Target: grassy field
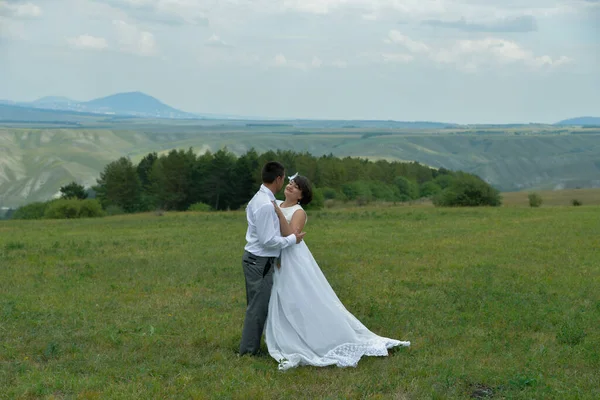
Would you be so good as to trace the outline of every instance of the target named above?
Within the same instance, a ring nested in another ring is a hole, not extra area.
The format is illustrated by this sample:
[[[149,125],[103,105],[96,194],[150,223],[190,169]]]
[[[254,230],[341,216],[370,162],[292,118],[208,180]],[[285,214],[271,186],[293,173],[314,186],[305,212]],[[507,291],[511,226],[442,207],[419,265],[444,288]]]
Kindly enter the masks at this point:
[[[541,207],[553,206],[573,206],[573,200],[578,200],[581,205],[585,205],[600,206],[600,188],[591,188],[589,189],[567,189],[539,191],[535,190],[514,192],[502,192],[502,206],[511,207],[530,207],[528,196],[531,193],[536,193],[541,197],[543,202]],[[403,203],[402,205],[415,206],[426,206],[433,207],[432,201],[428,199],[420,199],[415,201]],[[346,203],[339,202],[331,204],[331,201],[328,208],[341,208],[354,205],[351,201]],[[377,203],[380,207],[393,205],[393,203]]]
[[[236,352],[240,337],[245,306],[244,283],[241,264],[245,222],[243,213],[176,213],[159,216],[153,214],[70,221],[0,221],[0,398],[117,399],[183,398],[188,399],[320,398],[425,399],[498,398],[525,399],[600,399],[600,207],[575,207],[444,209],[428,207],[393,207],[311,211],[305,240],[345,306],[375,333],[412,342],[411,348],[395,350],[386,358],[365,358],[353,369],[303,367],[285,372],[277,371],[277,362],[269,357],[237,357]]]
[[[541,196],[543,201],[542,206],[568,206],[572,205],[573,200],[579,200],[584,205],[600,205],[600,189],[572,189],[540,191],[534,191],[508,192],[502,193],[503,201],[503,205],[510,206],[529,206],[529,202],[528,197],[529,193],[536,193]]]

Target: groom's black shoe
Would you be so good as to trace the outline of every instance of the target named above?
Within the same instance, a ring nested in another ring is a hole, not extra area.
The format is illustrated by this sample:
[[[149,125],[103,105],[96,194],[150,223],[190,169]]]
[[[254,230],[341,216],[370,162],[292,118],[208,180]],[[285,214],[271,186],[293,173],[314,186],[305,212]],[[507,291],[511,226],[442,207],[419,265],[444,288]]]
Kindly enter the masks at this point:
[[[268,352],[265,351],[261,349],[253,353],[249,352],[242,353],[238,353],[238,357],[248,356],[257,357],[265,357],[269,356]]]
[[[268,352],[265,351],[261,349],[262,350],[260,350],[256,353],[253,355],[256,357],[265,357],[269,356]]]

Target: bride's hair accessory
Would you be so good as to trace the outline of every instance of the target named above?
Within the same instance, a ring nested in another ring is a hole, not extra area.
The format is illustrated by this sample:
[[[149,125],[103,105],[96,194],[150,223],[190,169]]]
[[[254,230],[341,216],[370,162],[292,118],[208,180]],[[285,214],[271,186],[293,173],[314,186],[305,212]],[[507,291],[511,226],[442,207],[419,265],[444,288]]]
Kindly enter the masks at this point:
[[[297,171],[294,175],[290,176],[288,176],[288,178],[290,181],[297,177],[299,175]]]

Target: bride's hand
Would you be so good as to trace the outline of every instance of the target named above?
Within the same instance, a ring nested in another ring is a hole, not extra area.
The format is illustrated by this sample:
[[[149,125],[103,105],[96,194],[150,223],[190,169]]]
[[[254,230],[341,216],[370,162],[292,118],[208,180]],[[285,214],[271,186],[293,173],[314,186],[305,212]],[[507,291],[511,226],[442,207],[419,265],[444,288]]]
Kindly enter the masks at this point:
[[[274,208],[277,214],[278,214],[282,213],[279,207],[276,202],[277,201],[272,201],[272,203],[274,206]]]

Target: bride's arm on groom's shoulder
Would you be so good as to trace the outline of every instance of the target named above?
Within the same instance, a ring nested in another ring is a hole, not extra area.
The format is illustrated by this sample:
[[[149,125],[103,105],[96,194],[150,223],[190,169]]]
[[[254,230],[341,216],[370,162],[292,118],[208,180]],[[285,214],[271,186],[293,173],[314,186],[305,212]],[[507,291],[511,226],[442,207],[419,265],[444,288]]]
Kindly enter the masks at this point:
[[[287,236],[294,233],[298,233],[302,232],[306,222],[306,214],[304,210],[300,209],[294,212],[291,222],[289,224],[283,213],[277,204],[273,202],[280,224],[280,228],[282,236]]]
[[[278,205],[274,202],[273,201],[274,208],[278,218],[280,225],[280,229],[282,237],[283,236],[287,236],[294,233],[282,212]]]

